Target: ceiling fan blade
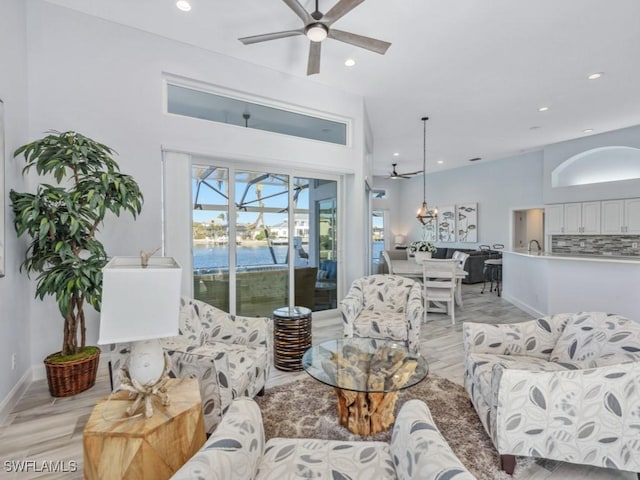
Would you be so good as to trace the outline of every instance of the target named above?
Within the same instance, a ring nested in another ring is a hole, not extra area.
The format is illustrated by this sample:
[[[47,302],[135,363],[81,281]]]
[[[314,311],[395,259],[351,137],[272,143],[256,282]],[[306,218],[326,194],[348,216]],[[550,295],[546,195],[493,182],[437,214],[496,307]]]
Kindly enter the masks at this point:
[[[303,21],[305,25],[312,22],[313,20],[312,18],[305,8],[296,0],[283,0],[284,3]]]
[[[359,5],[365,1],[363,0],[339,0],[322,18],[322,22],[328,26],[341,18],[352,10]]]
[[[423,171],[423,170],[421,170],[417,171],[404,173],[401,175],[410,176],[416,175],[424,172]]]
[[[320,72],[320,66],[321,48],[322,42],[315,42],[311,41],[310,44],[308,63],[307,76],[317,74]]]
[[[296,30],[292,30],[263,34],[240,38],[239,39],[242,43],[246,45],[267,41],[279,39],[293,36],[302,35],[304,34],[304,29],[298,29]]]
[[[379,54],[385,54],[387,50],[391,45],[391,43],[368,37],[339,30],[330,29],[328,35],[330,38],[363,48]]]

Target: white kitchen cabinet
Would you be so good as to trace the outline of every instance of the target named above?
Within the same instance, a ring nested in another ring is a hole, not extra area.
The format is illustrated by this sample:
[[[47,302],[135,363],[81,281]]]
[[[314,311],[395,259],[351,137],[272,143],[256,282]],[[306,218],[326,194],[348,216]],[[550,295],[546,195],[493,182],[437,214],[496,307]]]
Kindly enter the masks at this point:
[[[625,220],[624,217],[624,200],[608,200],[601,202],[601,212],[602,216],[601,225],[601,230],[602,234],[617,234],[622,233]]]
[[[564,217],[563,232],[567,234],[577,234],[581,233],[582,221],[581,215],[582,211],[580,203],[570,203],[563,205],[564,211]]]
[[[600,211],[601,207],[600,202],[584,202],[580,203],[572,203],[564,204],[564,228],[563,233],[568,234],[600,234],[600,229],[601,215]]]
[[[601,202],[597,201],[598,202],[582,202],[582,234],[601,234]]]
[[[633,199],[628,199],[624,201],[625,205],[624,222],[624,233],[633,234],[640,234],[640,198],[635,198]]]
[[[545,210],[545,234],[551,235],[564,234],[574,235],[589,234],[627,234],[640,235],[640,198],[626,199],[546,205]]]
[[[564,233],[564,204],[556,204],[554,205],[547,205],[545,208],[545,234],[560,234]]]
[[[620,200],[610,200],[601,202],[602,219],[601,224],[601,232],[604,234],[640,234],[640,198]]]

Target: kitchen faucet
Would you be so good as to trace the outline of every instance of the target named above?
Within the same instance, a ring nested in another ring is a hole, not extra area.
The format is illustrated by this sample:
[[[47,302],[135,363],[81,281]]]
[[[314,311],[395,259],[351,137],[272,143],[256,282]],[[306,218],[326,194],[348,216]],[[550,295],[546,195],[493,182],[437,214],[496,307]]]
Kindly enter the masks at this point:
[[[539,240],[533,239],[531,240],[530,240],[528,245],[528,249],[529,253],[531,251],[532,243],[536,242],[535,243],[538,251],[541,251],[542,249],[538,241]]]

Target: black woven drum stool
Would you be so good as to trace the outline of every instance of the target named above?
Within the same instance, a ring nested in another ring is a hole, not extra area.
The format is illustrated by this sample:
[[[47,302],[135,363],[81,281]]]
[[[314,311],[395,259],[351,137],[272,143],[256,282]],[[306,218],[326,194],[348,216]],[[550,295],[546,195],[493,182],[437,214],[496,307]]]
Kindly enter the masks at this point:
[[[306,350],[310,348],[312,343],[312,317],[310,308],[297,307],[284,307],[276,309],[273,313],[274,327],[274,364],[277,369],[285,371],[298,371],[302,370],[301,359]]]

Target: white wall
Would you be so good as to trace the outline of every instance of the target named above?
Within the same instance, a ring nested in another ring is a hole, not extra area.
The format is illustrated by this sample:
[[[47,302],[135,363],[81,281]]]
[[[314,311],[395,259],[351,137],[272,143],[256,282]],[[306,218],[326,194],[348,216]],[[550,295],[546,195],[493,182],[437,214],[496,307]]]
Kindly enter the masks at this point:
[[[25,190],[24,183],[20,173],[23,166],[12,158],[12,152],[27,140],[27,77],[24,0],[3,0],[0,4],[0,98],[4,101],[5,149],[4,181],[5,211],[0,213],[4,215],[6,230],[5,234],[6,276],[0,279],[0,405],[21,378],[29,373],[28,369],[31,364],[29,321],[32,292],[25,275],[18,272],[26,243],[17,239],[13,229],[12,216],[9,212],[9,193],[10,189]],[[11,355],[16,354],[16,369],[11,369]]]
[[[295,77],[95,18],[35,0],[28,5],[29,67],[30,87],[30,136],[36,138],[49,129],[74,129],[103,142],[117,150],[121,169],[139,182],[146,198],[143,213],[136,222],[127,217],[106,219],[102,238],[110,255],[136,255],[140,249],[150,249],[159,244],[162,230],[161,213],[161,148],[270,165],[290,165],[292,169],[347,174],[345,201],[349,206],[349,217],[344,226],[345,235],[351,246],[362,244],[364,228],[364,110],[362,98],[320,85],[302,77]],[[163,114],[163,72],[257,95],[269,100],[283,102],[337,115],[350,119],[352,123],[352,144],[347,147],[189,118]],[[56,313],[53,301],[34,302],[31,318],[32,344],[31,363],[39,363],[44,355],[56,348],[61,337],[61,324],[46,317]],[[348,282],[364,270],[364,256],[345,257],[344,271]],[[88,311],[88,342],[95,342],[97,335],[97,313]]]
[[[545,204],[626,198],[637,197],[640,190],[640,179],[611,182],[596,184],[551,188],[551,172],[560,164],[577,154],[594,148],[608,146],[626,146],[640,148],[640,125],[628,128],[584,137],[547,146],[544,149],[544,184],[543,196]]]
[[[533,152],[510,158],[475,164],[465,167],[427,174],[427,202],[430,208],[442,205],[454,205],[462,203],[478,202],[478,243],[446,243],[436,242],[436,245],[446,247],[475,248],[481,244],[491,245],[497,243],[509,245],[512,209],[533,207],[542,205],[542,179],[543,167],[542,152]],[[419,224],[415,217],[423,198],[423,178],[419,176],[409,180],[399,181],[399,209],[395,212],[396,222],[394,228],[407,232],[409,241],[420,239]]]

